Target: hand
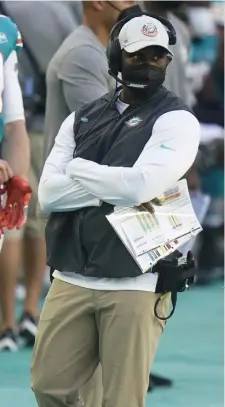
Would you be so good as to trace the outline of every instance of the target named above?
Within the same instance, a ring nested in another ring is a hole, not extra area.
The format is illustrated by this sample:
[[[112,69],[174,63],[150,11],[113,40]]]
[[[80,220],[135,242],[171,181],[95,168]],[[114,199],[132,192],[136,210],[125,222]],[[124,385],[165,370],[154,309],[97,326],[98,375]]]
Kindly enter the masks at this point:
[[[0,160],[0,185],[1,185],[7,182],[13,177],[13,173],[9,165],[6,161],[2,160]]]
[[[137,208],[142,211],[146,211],[146,210],[151,213],[154,213],[155,211],[155,209],[152,204],[157,205],[155,206],[160,206],[162,205],[161,201],[157,198],[154,198],[154,199],[148,202],[144,203]]]
[[[28,207],[30,201],[32,189],[26,180],[18,176],[14,176],[6,185],[7,198],[4,210],[6,227],[9,229],[13,229],[15,228],[19,229],[23,227],[26,221],[25,209]]]

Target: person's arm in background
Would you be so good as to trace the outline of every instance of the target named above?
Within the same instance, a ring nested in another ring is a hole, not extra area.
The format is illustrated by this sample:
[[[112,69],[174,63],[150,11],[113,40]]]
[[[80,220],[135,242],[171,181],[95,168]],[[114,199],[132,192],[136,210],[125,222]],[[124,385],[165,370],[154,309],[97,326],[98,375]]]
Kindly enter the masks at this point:
[[[17,59],[16,51],[13,51],[8,58],[4,66],[4,87],[3,96],[4,128],[4,136],[2,144],[2,158],[8,162],[14,174],[27,178],[30,164],[30,153],[29,140],[26,129],[22,96],[20,85],[18,80]]]
[[[64,94],[67,105],[70,112],[76,111],[79,108],[84,104],[91,102],[109,92],[108,83],[108,74],[107,63],[104,51],[93,45],[93,47],[85,46],[78,49],[72,50],[66,56],[58,74],[58,78],[61,80]]]
[[[200,137],[200,127],[198,122],[194,115],[186,111],[175,111],[166,113],[157,119],[153,128],[151,136],[133,167],[116,167],[104,165],[100,165],[94,162],[80,158],[73,159],[68,165],[66,171],[67,175],[76,180],[88,191],[103,201],[116,205],[125,206],[135,206],[149,201],[155,198],[165,190],[170,187],[182,177],[192,165],[197,155]]]
[[[38,192],[38,196],[41,208],[46,213],[65,211],[71,211],[88,206],[100,206],[100,200],[91,194],[82,187],[79,182],[76,181],[67,176],[65,172],[67,165],[71,160],[75,146],[74,140],[73,127],[75,114],[73,111],[62,124],[57,136],[52,150],[45,163],[39,185]]]

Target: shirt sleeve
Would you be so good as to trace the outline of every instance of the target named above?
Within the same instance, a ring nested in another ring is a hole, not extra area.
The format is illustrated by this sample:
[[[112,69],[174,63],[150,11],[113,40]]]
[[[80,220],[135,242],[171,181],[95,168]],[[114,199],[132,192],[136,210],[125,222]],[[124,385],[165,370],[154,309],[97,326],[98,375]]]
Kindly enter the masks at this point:
[[[18,78],[18,63],[17,58],[16,51],[13,51],[9,56],[4,65],[4,82],[3,101],[4,123],[5,124],[19,120],[24,120],[24,109],[23,102],[22,93]]]
[[[74,140],[73,129],[74,117],[75,113],[71,113],[63,123],[56,138],[54,146],[44,166],[38,189],[38,196],[41,208],[45,213],[64,211],[71,211],[88,206],[100,206],[100,200],[85,190],[85,188],[81,186],[79,182],[70,178],[65,174],[66,166],[72,159],[75,146]]]
[[[70,52],[65,58],[59,70],[58,76],[61,81],[66,103],[70,111],[75,111],[83,105],[83,104],[91,102],[105,94],[109,91],[107,79],[108,73],[106,65],[107,64],[105,56],[101,50],[95,47],[90,47],[86,46],[77,50],[71,50]]]
[[[125,167],[110,167],[79,158],[73,159],[68,165],[66,171],[67,175],[79,181],[82,186],[95,195],[104,201],[115,205],[126,206],[140,205],[156,197],[179,180],[187,171],[193,163],[197,154],[198,150],[200,135],[200,128],[199,123],[192,113],[185,111],[172,111],[164,114],[156,121],[150,138],[133,167],[129,168]]]

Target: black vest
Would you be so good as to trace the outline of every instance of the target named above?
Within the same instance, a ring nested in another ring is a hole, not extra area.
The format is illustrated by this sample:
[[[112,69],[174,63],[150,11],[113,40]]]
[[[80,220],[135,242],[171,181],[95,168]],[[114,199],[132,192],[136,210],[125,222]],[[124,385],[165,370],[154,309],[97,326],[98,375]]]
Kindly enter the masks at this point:
[[[85,105],[77,112],[74,127],[74,137],[76,145],[76,156],[109,166],[122,166],[129,167],[133,166],[151,136],[154,123],[164,113],[176,110],[189,110],[179,98],[162,86],[157,93],[147,102],[130,106],[120,115],[115,105],[116,97],[108,94],[93,102]],[[141,271],[108,222],[105,216],[113,211],[114,206],[104,203],[99,207],[90,207],[70,212],[51,213],[46,228],[47,264],[51,267],[60,271],[75,272],[86,276],[115,278],[128,277],[134,277],[140,275]],[[89,128],[89,134],[85,135]]]

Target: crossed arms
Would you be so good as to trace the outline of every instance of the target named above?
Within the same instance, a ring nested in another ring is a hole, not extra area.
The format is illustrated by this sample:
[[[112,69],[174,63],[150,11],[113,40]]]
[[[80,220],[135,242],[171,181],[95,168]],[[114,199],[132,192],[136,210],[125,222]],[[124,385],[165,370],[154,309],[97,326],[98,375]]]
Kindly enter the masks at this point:
[[[54,146],[45,164],[40,181],[38,195],[42,210],[47,213],[63,211],[71,211],[90,206],[100,206],[101,201],[120,206],[136,206],[153,199],[180,179],[192,165],[198,152],[200,133],[200,127],[196,118],[190,113],[186,111],[173,111],[162,115],[156,122],[153,128],[152,135],[143,150],[133,167],[110,167],[79,158],[72,159],[75,146],[74,142],[73,127],[75,113],[70,114],[63,123],[56,138]]]

